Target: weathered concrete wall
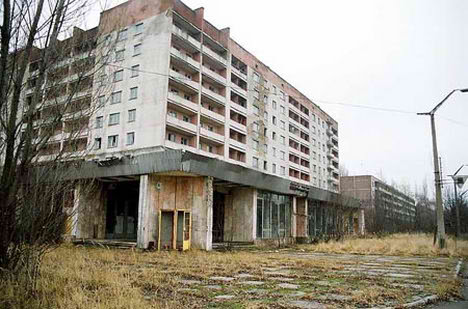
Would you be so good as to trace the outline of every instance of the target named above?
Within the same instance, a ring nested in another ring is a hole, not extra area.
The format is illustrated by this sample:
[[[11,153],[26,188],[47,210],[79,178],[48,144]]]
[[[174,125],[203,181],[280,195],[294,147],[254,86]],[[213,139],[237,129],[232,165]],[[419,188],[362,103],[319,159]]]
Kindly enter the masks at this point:
[[[151,242],[156,248],[158,244],[159,222],[159,211],[165,211],[185,210],[192,212],[192,247],[207,250],[211,250],[212,201],[212,178],[208,177],[174,176],[163,176],[155,174],[141,176],[140,184],[139,217],[140,223],[138,237],[138,247],[147,249]]]
[[[237,188],[232,190],[232,194],[226,196],[225,209],[224,237],[225,241],[234,241],[251,242],[255,240],[256,230],[256,189],[252,188]]]
[[[296,219],[296,237],[306,237],[308,236],[307,227],[307,199],[305,198],[297,198],[296,211],[295,215]]]
[[[106,224],[106,191],[102,182],[95,182],[93,183],[88,183],[78,184],[75,190],[75,200],[73,214],[74,212],[73,229],[72,235],[78,238],[96,238],[101,239],[105,238]]]
[[[213,197],[213,177],[204,177],[199,179],[194,184],[194,189],[192,209],[192,247],[205,250],[212,250],[212,241]]]

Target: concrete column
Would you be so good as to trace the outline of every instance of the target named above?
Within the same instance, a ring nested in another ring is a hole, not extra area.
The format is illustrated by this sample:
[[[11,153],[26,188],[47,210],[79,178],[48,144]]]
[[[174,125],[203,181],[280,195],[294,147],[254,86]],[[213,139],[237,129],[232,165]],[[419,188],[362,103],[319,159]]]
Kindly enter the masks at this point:
[[[298,237],[297,236],[297,197],[295,196],[293,196],[292,201],[292,213],[291,232],[291,236],[294,238]]]
[[[139,191],[138,214],[137,244],[138,248],[144,249],[148,247],[149,242],[150,230],[148,227],[149,221],[149,210],[148,212],[149,204],[149,175],[141,175],[140,178]]]
[[[198,184],[195,190],[196,192],[193,197],[192,214],[192,247],[208,251],[212,249],[212,235],[213,213],[213,177],[204,177],[203,181]],[[200,189],[200,183],[202,187]]]
[[[365,213],[364,209],[360,209],[359,212],[359,220],[358,218],[359,226],[359,231],[360,235],[365,235]]]
[[[305,226],[304,224],[305,235],[303,236],[308,237],[309,233],[309,229],[308,206],[308,200],[309,199],[305,198],[304,212]]]

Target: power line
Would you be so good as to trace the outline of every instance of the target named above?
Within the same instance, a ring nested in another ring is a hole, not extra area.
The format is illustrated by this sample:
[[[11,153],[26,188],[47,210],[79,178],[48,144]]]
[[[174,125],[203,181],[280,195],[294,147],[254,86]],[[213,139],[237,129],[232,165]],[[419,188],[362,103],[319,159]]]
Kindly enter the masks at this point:
[[[324,104],[335,105],[365,109],[386,112],[406,114],[417,115],[417,112],[404,110],[395,109],[365,105],[348,103],[327,101],[328,100],[313,99],[312,102],[314,103],[318,102]],[[130,67],[121,66],[121,65],[107,63],[106,65],[115,67],[136,72],[155,75],[165,77],[171,77],[177,80],[182,81],[194,81],[189,78],[173,76],[169,74],[146,70],[138,69],[136,70]],[[244,89],[238,86],[233,86],[223,85],[227,88],[230,88],[236,90],[242,90],[248,92],[259,92],[255,89]],[[462,126],[468,127],[468,124],[463,123],[446,117],[438,116],[443,119]],[[276,92],[267,91],[263,91],[264,94],[281,95]]]

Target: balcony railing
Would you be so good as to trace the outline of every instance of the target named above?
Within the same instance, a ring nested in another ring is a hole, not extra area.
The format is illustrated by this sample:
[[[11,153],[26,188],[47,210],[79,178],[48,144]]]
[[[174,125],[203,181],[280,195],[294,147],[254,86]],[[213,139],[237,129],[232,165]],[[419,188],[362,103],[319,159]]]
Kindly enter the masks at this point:
[[[172,47],[171,50],[171,54],[175,56],[177,58],[189,64],[198,70],[200,65],[200,63],[194,59],[182,53],[176,49]]]
[[[184,121],[169,115],[168,114],[167,121],[168,125],[170,125],[177,128],[195,135],[197,131],[197,126],[189,122],[186,122]]]
[[[217,53],[212,50],[208,47],[207,46],[203,46],[203,52],[208,55],[215,60],[221,63],[225,66],[226,66],[227,62],[227,60]]]
[[[233,120],[230,121],[230,126],[244,133],[248,131],[247,130],[246,126],[237,122]]]
[[[224,123],[225,121],[225,116],[221,115],[203,107],[201,107],[201,114],[208,117],[209,118],[216,121],[220,123]]]
[[[215,132],[209,130],[205,128],[201,127],[200,130],[200,136],[202,136],[211,140],[215,141],[219,143],[224,143],[224,136]]]
[[[247,115],[247,109],[244,107],[236,103],[231,101],[230,106],[230,108],[241,114],[246,115]]]
[[[197,109],[198,105],[197,104],[182,97],[174,93],[170,92],[168,94],[168,99],[169,101],[182,107],[191,111],[192,112],[197,113]]]
[[[186,32],[174,25],[173,24],[172,32],[177,35],[177,36],[182,38],[189,42],[198,49],[202,48],[201,47],[201,42],[197,41],[196,39],[192,37]]]
[[[233,83],[231,83],[231,90],[238,94],[242,95],[244,98],[248,98],[248,96],[247,91],[243,89],[239,86]]]
[[[232,66],[231,67],[232,73],[233,71],[235,75],[239,77],[245,79],[243,80],[247,80],[247,74],[237,69],[236,67]]]
[[[174,78],[177,81],[184,84],[189,86],[192,88],[197,90],[199,85],[199,83],[191,80],[183,75],[173,70],[170,70],[170,76]]]
[[[245,151],[247,145],[231,138],[229,140],[230,145],[240,150]]]
[[[204,66],[202,68],[202,73],[208,76],[218,82],[222,84],[222,85],[226,85],[226,78],[225,78],[217,73]]]
[[[202,87],[203,93],[207,95],[213,99],[221,104],[225,105],[226,98],[223,96],[205,87]]]

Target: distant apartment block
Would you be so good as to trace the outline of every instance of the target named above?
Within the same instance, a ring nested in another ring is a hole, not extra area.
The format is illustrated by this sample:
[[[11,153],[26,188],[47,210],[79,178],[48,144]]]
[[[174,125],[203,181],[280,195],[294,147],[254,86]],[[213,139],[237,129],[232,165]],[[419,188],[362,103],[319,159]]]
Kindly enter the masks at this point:
[[[77,103],[95,110],[78,121],[54,128],[57,137],[42,154],[47,157],[64,148],[85,153],[87,174],[98,179],[99,189],[91,196],[80,195],[79,187],[75,191],[76,206],[88,209],[75,215],[72,235],[78,238],[132,239],[138,242],[138,247],[185,248],[191,243],[200,248],[210,249],[213,242],[234,241],[253,242],[281,237],[288,238],[313,236],[326,228],[325,208],[335,206],[340,200],[338,123],[318,106],[230,37],[229,28],[219,29],[204,19],[204,8],[192,10],[180,1],[131,0],[102,13],[99,27],[88,31],[75,30],[74,36],[81,38],[87,33],[87,42],[97,42],[84,47],[94,49],[94,56],[82,60],[79,47],[57,70],[57,74],[66,77],[61,85],[50,90],[50,98],[56,98],[73,88],[73,75],[76,69],[84,70],[96,63],[95,71],[77,91]],[[87,126],[72,146],[67,141],[67,127]],[[350,232],[358,215],[354,204],[345,215]],[[30,82],[34,80],[34,65],[32,61]],[[48,114],[46,105],[39,111],[40,115]],[[314,230],[307,228],[313,215]]]
[[[381,231],[394,232],[409,230],[413,228],[416,220],[416,204],[413,198],[403,193],[373,176],[367,175],[362,175],[358,176],[341,176],[341,191],[343,195],[355,198],[361,200],[366,214],[366,230],[370,232],[379,232]]]

